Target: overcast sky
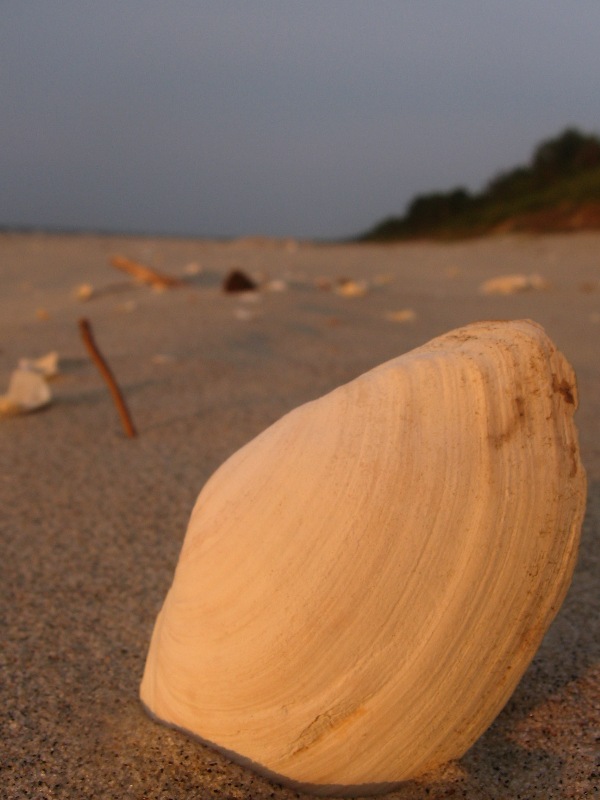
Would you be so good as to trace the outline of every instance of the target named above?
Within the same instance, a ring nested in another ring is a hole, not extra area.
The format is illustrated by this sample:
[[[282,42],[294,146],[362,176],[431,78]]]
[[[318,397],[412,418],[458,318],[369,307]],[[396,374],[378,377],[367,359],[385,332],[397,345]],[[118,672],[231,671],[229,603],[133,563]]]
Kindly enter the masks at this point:
[[[333,238],[360,233],[388,215],[401,214],[414,194],[462,185],[477,191],[497,172],[527,161],[535,145],[571,126],[600,134],[600,2],[593,0],[204,0],[0,0],[0,224],[218,236],[264,235]]]

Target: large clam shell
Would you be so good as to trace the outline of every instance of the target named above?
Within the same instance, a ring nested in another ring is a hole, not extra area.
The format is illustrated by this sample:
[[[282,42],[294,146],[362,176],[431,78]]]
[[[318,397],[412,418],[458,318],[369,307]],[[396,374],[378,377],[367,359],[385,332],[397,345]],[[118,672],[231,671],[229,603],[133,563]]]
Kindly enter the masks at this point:
[[[480,322],[446,334],[289,413],[232,456],[205,485],[193,511],[172,586],[156,622],[141,688],[143,704],[160,720],[186,730],[261,771],[315,792],[367,793],[419,775],[464,753],[489,725],[511,695],[563,600],[573,572],[587,486],[572,418],[578,399],[573,370],[536,322]]]

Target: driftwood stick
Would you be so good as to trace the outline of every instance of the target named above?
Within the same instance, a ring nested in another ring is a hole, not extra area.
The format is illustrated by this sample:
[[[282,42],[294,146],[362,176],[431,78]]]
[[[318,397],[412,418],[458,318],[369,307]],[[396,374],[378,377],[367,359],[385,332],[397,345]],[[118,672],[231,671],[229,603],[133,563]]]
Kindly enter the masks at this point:
[[[131,275],[138,281],[152,286],[156,289],[161,290],[178,287],[185,285],[184,281],[180,279],[160,273],[153,269],[120,255],[115,255],[110,260],[110,264],[114,267]]]
[[[86,318],[79,319],[79,327],[82,338],[86,348],[92,360],[97,367],[108,386],[121,419],[126,436],[132,438],[138,436],[132,420],[123,396],[109,367],[106,361],[100,352],[94,340],[90,323]]]

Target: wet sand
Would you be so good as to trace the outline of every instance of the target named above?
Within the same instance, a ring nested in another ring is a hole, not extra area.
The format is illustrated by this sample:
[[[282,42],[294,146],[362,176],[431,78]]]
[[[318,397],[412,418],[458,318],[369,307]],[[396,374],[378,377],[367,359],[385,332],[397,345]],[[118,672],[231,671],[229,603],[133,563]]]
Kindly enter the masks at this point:
[[[479,319],[532,318],[541,324],[576,369],[581,400],[576,419],[590,487],[578,566],[567,599],[513,697],[491,727],[460,761],[386,795],[401,800],[454,797],[540,800],[598,796],[600,715],[599,554],[600,514],[600,233],[535,237],[500,237],[452,244],[418,243],[385,246],[325,245],[256,239],[235,242],[91,236],[0,234],[0,393],[20,359],[58,351],[61,372],[51,383],[53,404],[37,413],[0,420],[0,617],[3,629],[0,653],[0,783],[3,798],[291,798],[304,796],[269,782],[204,746],[150,720],[139,703],[138,689],[152,626],[169,585],[193,503],[203,483],[227,456],[292,408],[448,330]],[[127,400],[139,437],[127,440],[107,390],[80,339],[77,321],[86,316]],[[107,263],[117,253],[186,280],[186,286],[159,293],[134,283]],[[509,273],[539,274],[548,287],[505,296],[480,294],[483,281]],[[237,267],[257,279],[262,289],[251,296],[222,294],[222,277]],[[353,279],[359,296],[345,296],[335,291],[341,279]],[[93,288],[91,300],[77,300],[75,290],[85,284]]]

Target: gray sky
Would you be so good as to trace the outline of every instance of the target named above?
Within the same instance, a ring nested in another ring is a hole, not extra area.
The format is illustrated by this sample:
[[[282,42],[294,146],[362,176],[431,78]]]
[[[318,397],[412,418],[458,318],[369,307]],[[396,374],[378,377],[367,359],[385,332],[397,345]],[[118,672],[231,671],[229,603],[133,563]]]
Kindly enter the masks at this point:
[[[586,132],[600,132],[600,2],[594,0],[204,0],[0,0],[0,224],[25,224],[41,226],[217,236],[264,235],[333,238],[359,233],[390,214],[401,214],[414,194],[462,185],[477,191],[497,172],[528,160],[535,145],[573,124]]]

